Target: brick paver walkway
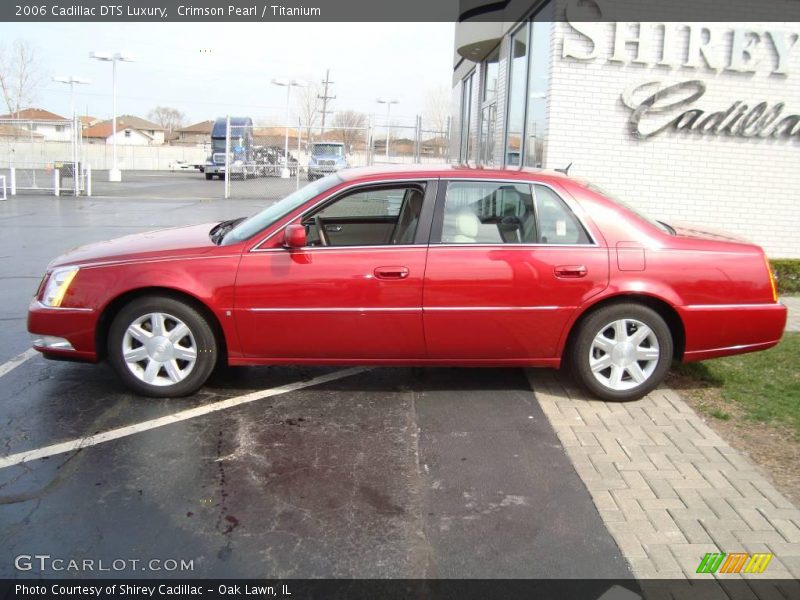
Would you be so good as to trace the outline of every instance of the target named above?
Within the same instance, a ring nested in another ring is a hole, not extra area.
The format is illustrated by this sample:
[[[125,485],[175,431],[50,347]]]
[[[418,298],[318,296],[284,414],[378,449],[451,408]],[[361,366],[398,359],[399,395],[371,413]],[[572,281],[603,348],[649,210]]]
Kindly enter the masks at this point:
[[[786,330],[789,331],[800,332],[800,297],[796,296],[792,297],[783,297],[779,300],[788,307],[788,316]]]
[[[577,471],[594,499],[597,509],[638,579],[712,577],[695,573],[699,563],[706,552],[770,552],[775,554],[766,572],[770,578],[800,578],[800,511],[776,490],[753,462],[726,443],[672,390],[662,388],[633,403],[608,403],[590,399],[568,379],[551,370],[533,369],[527,370],[535,394]],[[721,579],[735,577],[760,577],[756,575],[718,575]]]

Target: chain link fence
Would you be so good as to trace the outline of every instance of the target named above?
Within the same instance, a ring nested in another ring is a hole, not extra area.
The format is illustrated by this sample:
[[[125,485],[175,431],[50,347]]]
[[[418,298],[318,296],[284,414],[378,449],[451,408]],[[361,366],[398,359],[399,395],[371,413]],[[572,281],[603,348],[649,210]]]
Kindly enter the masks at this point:
[[[220,139],[210,158],[213,165],[205,171],[206,180],[217,177],[226,179],[224,197],[231,198],[280,199],[286,194],[287,180],[294,182],[293,190],[308,182],[344,169],[374,165],[447,162],[451,126],[448,122],[439,127],[434,127],[418,116],[409,123],[396,122],[378,125],[364,115],[360,115],[350,123],[310,127],[298,122],[289,126],[260,126],[244,121],[230,120],[224,140]]]
[[[117,144],[117,165],[123,170],[175,170],[179,167],[203,172],[206,180],[225,179],[222,196],[226,198],[259,199],[278,199],[307,182],[347,168],[391,164],[405,164],[447,161],[450,135],[450,122],[436,126],[419,116],[408,119],[396,118],[390,121],[346,110],[347,119],[338,115],[334,123],[325,127],[307,126],[300,122],[289,125],[255,125],[250,118],[227,118],[222,129],[212,134],[210,143],[203,146],[139,145]],[[111,168],[113,160],[112,145],[105,139],[83,138],[79,122],[8,119],[0,121],[0,182],[4,182],[8,195],[25,192],[79,195],[91,191],[90,172]]]
[[[85,166],[83,158],[83,143],[80,124],[67,120],[46,120],[0,119],[0,173],[10,194],[15,194],[21,191],[49,192],[55,194],[81,195],[85,188]]]

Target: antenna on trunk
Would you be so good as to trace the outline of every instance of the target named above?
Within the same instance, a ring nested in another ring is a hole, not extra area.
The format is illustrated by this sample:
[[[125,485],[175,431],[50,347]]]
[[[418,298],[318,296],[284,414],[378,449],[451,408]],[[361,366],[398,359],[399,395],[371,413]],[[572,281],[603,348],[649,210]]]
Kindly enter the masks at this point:
[[[571,162],[564,168],[559,168],[553,169],[556,171],[565,174],[563,175],[568,175],[569,170],[571,167],[573,163]]]

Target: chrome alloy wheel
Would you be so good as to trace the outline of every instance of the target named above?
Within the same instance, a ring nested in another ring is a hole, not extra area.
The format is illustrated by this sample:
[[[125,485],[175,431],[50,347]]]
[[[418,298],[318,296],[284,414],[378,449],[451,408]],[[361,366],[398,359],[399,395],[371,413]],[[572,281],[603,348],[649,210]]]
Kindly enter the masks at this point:
[[[197,347],[194,336],[188,326],[181,320],[167,313],[154,312],[139,317],[130,324],[124,334],[122,341],[122,353],[126,366],[136,378],[148,384],[158,386],[169,386],[184,380],[192,371],[197,360]]]
[[[659,343],[652,329],[640,321],[633,319],[621,319],[609,323],[598,332],[591,343],[589,351],[589,366],[594,377],[602,385],[610,390],[619,391],[630,390],[646,382],[656,369],[660,355]]]

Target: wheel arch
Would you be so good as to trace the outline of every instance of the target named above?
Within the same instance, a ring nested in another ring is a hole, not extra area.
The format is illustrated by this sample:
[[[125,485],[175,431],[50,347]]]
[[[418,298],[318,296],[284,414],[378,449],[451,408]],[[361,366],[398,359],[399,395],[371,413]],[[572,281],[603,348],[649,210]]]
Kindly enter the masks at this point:
[[[583,308],[571,324],[562,349],[562,357],[568,353],[583,322],[590,316],[599,310],[611,305],[625,303],[637,303],[650,308],[659,314],[667,324],[673,339],[673,359],[682,360],[685,348],[686,336],[684,324],[679,314],[672,304],[662,298],[647,294],[628,292],[605,297],[590,305]]]
[[[126,291],[113,298],[103,309],[98,319],[95,331],[95,349],[99,361],[107,357],[107,343],[110,326],[114,319],[121,309],[135,299],[147,296],[166,296],[184,302],[200,312],[204,316],[215,335],[220,363],[227,361],[227,343],[222,326],[218,318],[206,303],[195,296],[184,291],[168,287],[150,286]]]

